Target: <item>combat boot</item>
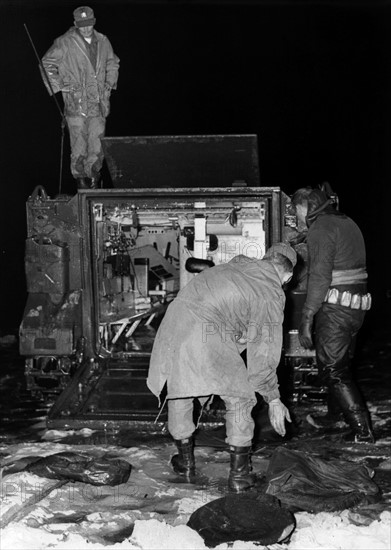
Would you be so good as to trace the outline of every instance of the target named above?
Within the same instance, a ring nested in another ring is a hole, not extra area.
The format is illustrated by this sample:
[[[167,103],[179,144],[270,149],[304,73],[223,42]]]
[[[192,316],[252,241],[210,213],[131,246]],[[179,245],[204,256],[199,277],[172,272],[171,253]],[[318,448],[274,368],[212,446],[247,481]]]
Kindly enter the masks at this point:
[[[357,443],[374,443],[375,439],[371,427],[370,416],[362,397],[356,385],[353,382],[336,384],[330,386],[329,390],[342,411],[345,419],[352,431],[345,438],[346,441],[351,441]]]
[[[190,478],[195,475],[195,465],[194,448],[194,444],[193,437],[188,438],[180,440],[174,440],[178,450],[178,454],[174,455],[171,460],[171,464],[175,473],[179,474],[187,478]]]
[[[346,435],[344,439],[348,442],[361,443],[375,443],[375,438],[371,426],[369,415],[366,411],[350,411],[347,415],[348,422],[351,428],[351,432]]]
[[[228,479],[228,488],[230,492],[238,493],[246,491],[255,485],[256,478],[255,474],[250,473],[252,469],[250,461],[250,455],[251,447],[244,447],[230,446],[230,471]]]

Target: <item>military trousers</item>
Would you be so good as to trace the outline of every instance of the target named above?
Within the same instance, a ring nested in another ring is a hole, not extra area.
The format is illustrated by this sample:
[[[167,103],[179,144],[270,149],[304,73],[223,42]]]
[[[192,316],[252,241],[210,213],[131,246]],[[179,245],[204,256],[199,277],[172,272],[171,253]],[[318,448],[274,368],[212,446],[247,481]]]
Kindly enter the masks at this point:
[[[70,137],[71,155],[71,173],[75,179],[84,177],[93,178],[97,178],[101,169],[104,157],[102,148],[101,139],[105,133],[106,118],[99,116],[89,117],[75,116],[70,117],[66,117]]]
[[[226,410],[225,414],[226,424],[226,444],[241,447],[246,447],[251,446],[254,433],[254,421],[251,414],[252,410],[256,403],[256,398],[249,398],[226,396],[220,396],[224,402]],[[194,411],[194,399],[198,399],[202,407],[213,397],[211,396],[200,396],[202,397],[172,399],[168,399],[168,430],[172,437],[177,440],[187,439],[192,436],[196,428],[193,417]]]
[[[353,358],[355,349],[357,335],[363,323],[366,311],[356,310],[341,305],[324,303],[316,316],[315,323],[315,343],[318,367],[321,379],[324,384],[328,386],[340,383],[352,383],[351,362]]]

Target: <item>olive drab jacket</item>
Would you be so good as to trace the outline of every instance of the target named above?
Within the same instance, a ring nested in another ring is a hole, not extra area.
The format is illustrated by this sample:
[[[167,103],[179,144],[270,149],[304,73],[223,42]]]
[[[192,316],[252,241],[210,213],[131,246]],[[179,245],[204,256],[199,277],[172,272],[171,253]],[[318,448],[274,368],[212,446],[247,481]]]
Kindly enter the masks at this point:
[[[267,260],[250,259],[242,260],[243,256],[238,256],[228,263],[213,267],[195,276],[179,293],[169,306],[156,335],[152,352],[147,383],[150,390],[158,397],[167,381],[167,398],[204,396],[214,394],[222,396],[253,397],[256,391],[268,402],[280,396],[276,371],[280,359],[282,344],[282,326],[285,297],[278,274],[273,264]],[[247,367],[240,353],[247,347]]]
[[[119,59],[114,53],[111,44],[106,36],[94,30],[94,35],[97,41],[97,53],[96,68],[92,64],[88,54],[87,45],[84,39],[75,27],[71,27],[65,34],[55,40],[52,46],[42,58],[42,62],[54,93],[63,91],[64,107],[64,114],[69,117],[88,116],[100,116],[107,117],[110,110],[110,89],[116,89],[119,69]],[[51,92],[46,76],[42,75],[45,84],[50,94]]]

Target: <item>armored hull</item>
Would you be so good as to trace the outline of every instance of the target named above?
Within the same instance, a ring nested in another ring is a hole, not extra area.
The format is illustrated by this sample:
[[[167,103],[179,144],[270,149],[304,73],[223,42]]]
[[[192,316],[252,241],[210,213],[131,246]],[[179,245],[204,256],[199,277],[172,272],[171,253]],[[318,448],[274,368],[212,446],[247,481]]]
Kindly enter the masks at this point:
[[[149,359],[157,327],[168,305],[198,271],[189,267],[192,260],[218,265],[239,254],[261,258],[272,243],[286,240],[292,224],[289,214],[289,197],[278,187],[260,186],[256,136],[157,136],[138,138],[104,138],[103,142],[113,187],[108,189],[79,190],[76,195],[50,198],[43,187],[36,188],[27,202],[27,235],[25,260],[28,297],[20,330],[20,353],[25,356],[27,381],[30,391],[55,399],[47,419],[50,427],[99,427],[135,421],[153,421],[159,413],[156,399],[146,387]],[[302,365],[298,358],[304,355],[306,364],[314,359],[291,345],[295,322],[287,325],[287,362]],[[207,415],[210,422],[219,421],[222,411],[218,399]],[[293,381],[294,390],[300,386],[302,379]],[[164,420],[165,410],[158,418]]]

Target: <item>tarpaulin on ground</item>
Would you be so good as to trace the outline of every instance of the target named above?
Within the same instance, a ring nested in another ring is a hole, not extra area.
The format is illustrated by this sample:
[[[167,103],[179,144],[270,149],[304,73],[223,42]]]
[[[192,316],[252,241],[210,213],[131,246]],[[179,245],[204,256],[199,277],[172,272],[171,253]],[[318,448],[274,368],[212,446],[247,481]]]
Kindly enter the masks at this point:
[[[370,502],[377,502],[381,497],[380,489],[372,479],[374,472],[365,465],[339,460],[327,460],[311,456],[306,452],[291,450],[279,446],[272,455],[266,474],[266,493],[276,496],[284,506],[288,507],[291,511],[326,512],[343,510],[352,507],[366,499]]]
[[[93,457],[83,454],[68,452],[56,453],[33,461],[25,467],[26,470],[36,475],[50,479],[61,479],[73,481],[79,481],[95,485],[104,485],[113,486],[126,483],[129,478],[131,471],[131,464],[124,460],[101,457]]]
[[[225,542],[232,542],[236,540],[258,542],[263,545],[273,544],[287,539],[295,528],[295,520],[293,515],[286,509],[281,508],[278,499],[270,495],[262,494],[255,491],[250,491],[242,494],[230,494],[210,502],[195,511],[190,517],[187,525],[199,533],[208,547],[214,547]]]

